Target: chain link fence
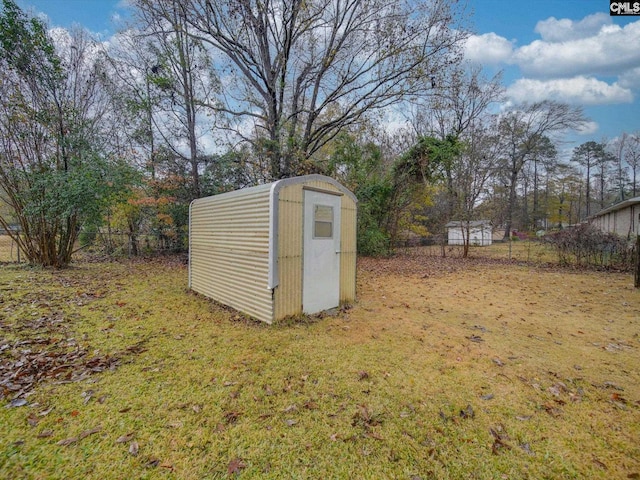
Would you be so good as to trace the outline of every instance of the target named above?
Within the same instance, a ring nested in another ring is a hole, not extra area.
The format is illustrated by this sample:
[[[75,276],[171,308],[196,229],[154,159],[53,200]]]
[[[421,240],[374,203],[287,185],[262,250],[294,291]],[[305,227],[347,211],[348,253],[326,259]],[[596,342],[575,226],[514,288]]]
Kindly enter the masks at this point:
[[[468,257],[492,259],[503,261],[524,262],[529,264],[550,265],[566,265],[578,267],[588,267],[631,272],[636,267],[640,268],[640,262],[635,241],[610,236],[615,241],[600,243],[584,244],[585,235],[581,235],[579,231],[575,237],[583,242],[565,242],[561,243],[552,238],[518,238],[502,241],[494,241],[491,245],[485,246],[469,245]],[[443,243],[425,246],[401,246],[395,249],[398,254],[413,256],[433,256],[453,258],[464,258],[464,247],[460,245],[450,245]]]
[[[636,242],[621,242],[625,244],[615,249],[609,244],[598,245],[583,254],[584,248],[575,252],[568,248],[560,249],[550,242],[537,238],[516,238],[509,241],[494,241],[492,245],[484,246],[470,245],[468,255],[472,258],[484,258],[542,264],[567,264],[582,265],[589,264],[599,267],[631,271],[636,267],[640,269]],[[99,232],[90,236],[82,235],[78,244],[76,258],[86,255],[92,255],[105,258],[114,257],[139,257],[188,252],[188,238],[186,234],[179,237],[146,234],[133,237],[125,233],[117,232]],[[448,245],[445,238],[433,238],[428,241],[412,242],[396,245],[395,253],[412,256],[434,256],[454,258],[464,258],[464,247],[460,245]],[[26,257],[13,238],[4,231],[0,230],[0,263],[26,263]],[[585,234],[578,234],[577,238],[584,239]]]
[[[74,259],[90,256],[101,258],[143,257],[187,252],[188,247],[188,240],[186,236],[179,238],[169,236],[146,234],[133,237],[125,233],[117,232],[98,232],[92,235],[81,234],[80,238],[76,245],[76,251],[74,255]],[[17,243],[6,231],[0,230],[0,264],[15,264],[28,262],[26,256],[18,247]]]
[[[25,261],[25,257],[18,247],[17,243],[13,240],[11,236],[4,231],[0,230],[0,263],[20,263]]]

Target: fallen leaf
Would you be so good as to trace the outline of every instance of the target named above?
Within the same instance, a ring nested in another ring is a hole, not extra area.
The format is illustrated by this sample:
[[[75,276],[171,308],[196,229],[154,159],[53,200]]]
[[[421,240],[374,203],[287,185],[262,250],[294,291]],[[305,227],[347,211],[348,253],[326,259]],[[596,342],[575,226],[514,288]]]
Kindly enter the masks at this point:
[[[246,466],[242,459],[238,458],[235,458],[229,462],[227,470],[228,475],[239,474]]]
[[[605,388],[612,389],[620,391],[624,391],[624,388],[621,387],[612,382],[608,381],[607,381],[603,383],[603,385]]]
[[[129,454],[131,454],[133,456],[137,456],[139,451],[139,445],[137,441],[133,441],[130,443],[129,450]]]
[[[23,398],[16,398],[6,405],[5,408],[9,408],[26,406],[29,403]]]
[[[54,408],[53,406],[48,409],[38,413],[38,415],[43,417],[49,414],[55,407]]]
[[[116,443],[126,443],[132,440],[135,436],[135,432],[131,432],[127,434],[121,436],[116,439]]]
[[[231,424],[236,423],[236,422],[241,415],[241,412],[235,411],[230,411],[226,413],[225,413],[224,417],[227,424]]]
[[[78,441],[79,439],[79,437],[69,437],[69,438],[61,440],[58,443],[57,441],[57,445],[62,446],[67,446],[72,444]]]
[[[43,430],[43,431],[37,435],[37,438],[47,438],[52,436],[54,432],[50,429]]]
[[[100,427],[94,427],[94,428],[84,431],[80,433],[79,438],[80,440],[85,438],[88,436],[92,435],[101,431],[103,429]]]
[[[484,339],[481,337],[477,335],[470,335],[472,336],[464,337],[471,341],[477,343],[484,342]]]
[[[492,446],[492,454],[497,455],[502,449],[509,450],[513,448],[505,441],[510,439],[502,425],[498,425],[495,427],[490,428],[490,432],[494,439]]]
[[[297,420],[291,419],[287,419],[285,422],[287,426],[291,427],[292,426],[296,425],[298,422]]]
[[[551,404],[548,403],[541,406],[541,408],[545,410],[549,415],[555,418],[559,418],[562,414],[562,410],[556,407]]]
[[[360,426],[368,430],[369,429],[374,426],[380,425],[382,422],[382,414],[377,414],[369,409],[366,405],[358,405],[358,411],[353,415],[352,422],[352,426]]]
[[[318,408],[319,408],[317,403],[311,400],[308,400],[304,405],[305,408],[310,410],[314,410]]]
[[[627,403],[627,400],[619,394],[617,393],[613,393],[611,396],[611,400],[615,401],[616,402]]]
[[[494,394],[485,394],[487,395],[483,395],[480,397],[481,399],[486,401],[491,400],[494,398]]]
[[[529,443],[522,443],[518,446],[528,454],[532,456],[536,454],[532,451],[532,450]]]
[[[475,418],[475,413],[471,405],[469,404],[462,410],[460,410],[460,417],[464,419],[470,418],[471,419]]]
[[[552,386],[547,389],[551,394],[552,394],[557,397],[561,396],[560,395],[560,391],[556,386]]]
[[[594,456],[592,459],[595,465],[599,467],[604,470],[608,470],[608,466],[599,460]]]

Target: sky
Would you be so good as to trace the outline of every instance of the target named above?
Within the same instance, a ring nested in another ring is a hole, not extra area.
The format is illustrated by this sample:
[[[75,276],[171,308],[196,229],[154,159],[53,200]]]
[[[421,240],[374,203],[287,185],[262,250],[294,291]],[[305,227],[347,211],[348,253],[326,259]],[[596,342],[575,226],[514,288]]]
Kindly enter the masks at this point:
[[[610,16],[608,0],[538,0],[530,2],[511,0],[467,0],[468,23],[474,33],[466,44],[465,55],[468,60],[482,65],[489,76],[501,71],[509,102],[516,104],[547,99],[552,99],[583,107],[590,121],[580,136],[572,141],[577,144],[589,140],[601,141],[613,139],[622,133],[640,132],[640,16]],[[37,14],[44,14],[52,27],[68,27],[78,24],[97,34],[105,41],[116,29],[119,21],[127,15],[126,0],[17,0],[21,8]]]

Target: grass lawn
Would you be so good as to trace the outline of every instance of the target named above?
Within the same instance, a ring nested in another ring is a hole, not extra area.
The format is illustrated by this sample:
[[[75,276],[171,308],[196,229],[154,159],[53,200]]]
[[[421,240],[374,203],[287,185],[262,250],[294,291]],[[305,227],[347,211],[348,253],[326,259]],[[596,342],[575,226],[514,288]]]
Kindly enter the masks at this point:
[[[464,260],[412,254],[385,260],[360,259],[358,273],[358,303],[336,316],[271,326],[255,323],[186,290],[187,267],[177,262],[80,263],[62,272],[7,265],[0,266],[0,478],[175,479],[251,478],[350,479],[445,479],[640,478],[640,296],[630,275],[575,271],[497,260]]]

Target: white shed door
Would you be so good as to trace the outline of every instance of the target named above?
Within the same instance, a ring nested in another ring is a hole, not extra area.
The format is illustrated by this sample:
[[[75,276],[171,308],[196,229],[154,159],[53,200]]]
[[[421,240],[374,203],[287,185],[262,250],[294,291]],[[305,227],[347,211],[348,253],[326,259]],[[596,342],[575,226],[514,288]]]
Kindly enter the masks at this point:
[[[341,196],[309,190],[304,190],[304,233],[303,284],[303,313],[312,314],[339,306],[340,281],[340,230]]]

